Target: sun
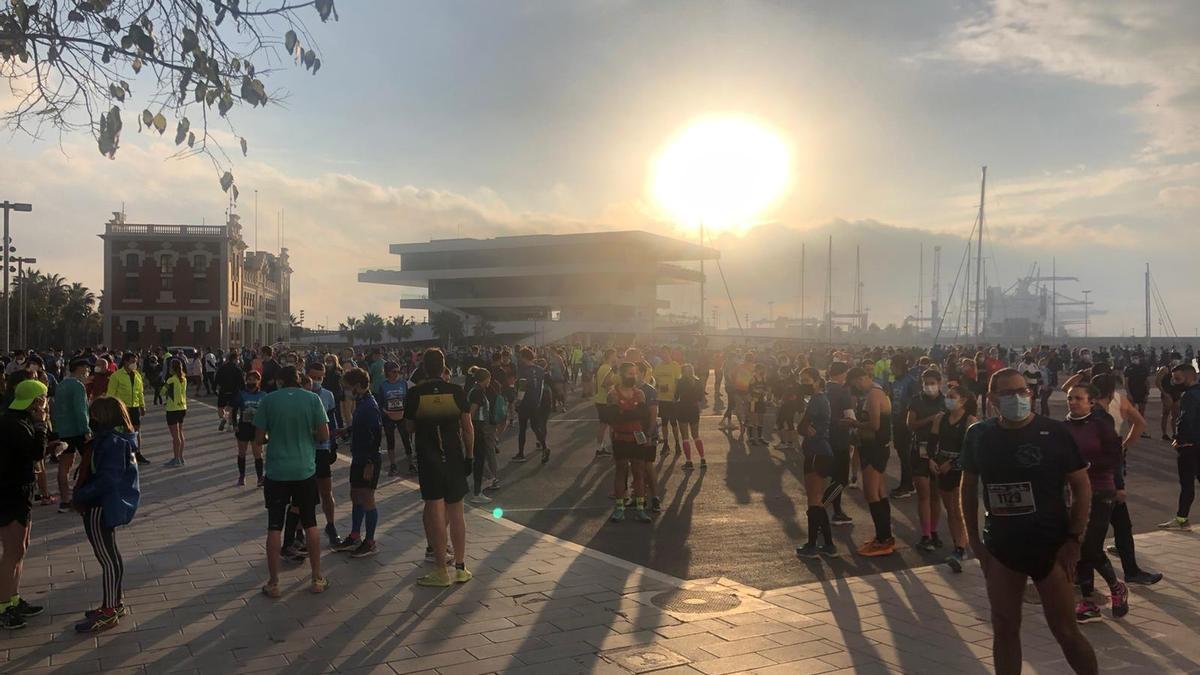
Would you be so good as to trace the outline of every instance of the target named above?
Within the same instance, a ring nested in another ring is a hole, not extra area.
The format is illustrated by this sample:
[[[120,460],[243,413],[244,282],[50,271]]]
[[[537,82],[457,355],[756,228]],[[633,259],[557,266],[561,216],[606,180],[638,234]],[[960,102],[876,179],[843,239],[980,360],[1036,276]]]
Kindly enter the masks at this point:
[[[786,140],[763,122],[745,116],[709,116],[691,122],[666,143],[663,150],[652,162],[650,191],[658,207],[682,227],[693,228],[703,225],[711,231],[748,227],[787,194],[792,182],[792,149]]]

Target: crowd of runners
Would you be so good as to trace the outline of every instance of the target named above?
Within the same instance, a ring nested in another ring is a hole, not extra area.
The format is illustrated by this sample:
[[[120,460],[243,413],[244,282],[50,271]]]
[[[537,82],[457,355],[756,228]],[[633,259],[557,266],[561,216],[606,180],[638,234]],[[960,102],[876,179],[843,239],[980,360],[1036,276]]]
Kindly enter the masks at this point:
[[[1095,574],[1107,585],[1114,618],[1129,612],[1129,584],[1156,584],[1163,575],[1138,566],[1127,497],[1139,485],[1126,479],[1125,458],[1138,441],[1150,436],[1145,403],[1154,390],[1162,401],[1158,432],[1175,447],[1180,488],[1178,510],[1159,527],[1186,530],[1200,470],[1200,396],[1193,350],[1112,347],[1095,351],[1065,347],[794,350],[777,346],[717,350],[675,346],[513,346],[455,350],[263,348],[221,352],[188,348],[114,354],[102,348],[73,354],[20,352],[5,356],[4,447],[0,461],[0,626],[17,629],[42,610],[19,597],[19,579],[35,504],[81,512],[89,541],[103,570],[103,603],[75,627],[84,633],[112,627],[122,615],[122,564],[114,530],[134,517],[140,495],[139,470],[159,458],[139,440],[148,405],[162,405],[171,441],[167,470],[187,470],[185,425],[211,424],[234,437],[229,446],[238,486],[244,486],[250,460],[268,513],[266,596],[280,597],[280,565],[310,563],[313,593],[329,587],[321,571],[320,512],[328,548],[360,559],[377,553],[375,492],[381,476],[415,475],[425,504],[426,555],[434,568],[417,583],[438,588],[469,581],[463,501],[484,505],[501,485],[498,457],[509,426],[516,426],[514,462],[551,460],[547,423],[554,413],[590,401],[597,414],[595,457],[614,462],[611,522],[652,523],[663,502],[656,461],[682,454],[684,471],[707,470],[700,412],[711,407],[730,443],[769,445],[802,461],[808,535],[795,554],[808,559],[839,556],[832,529],[856,525],[842,504],[858,492],[870,516],[872,533],[854,552],[870,558],[896,552],[891,511],[910,498],[921,533],[913,547],[927,554],[945,550],[944,563],[957,573],[971,553],[984,567],[995,627],[997,671],[1015,673],[1020,663],[1019,627],[1026,580],[1032,580],[1055,637],[1077,672],[1094,672],[1096,658],[1075,624],[1101,619]],[[340,455],[349,455],[350,530],[341,538],[331,467]],[[189,396],[215,396],[216,419],[187,419]],[[1051,418],[1049,400],[1057,389],[1067,394],[1066,418]],[[899,483],[889,488],[885,473],[895,453]],[[1107,553],[1118,555],[1123,574],[1118,577]],[[1103,546],[1111,526],[1116,545]]]

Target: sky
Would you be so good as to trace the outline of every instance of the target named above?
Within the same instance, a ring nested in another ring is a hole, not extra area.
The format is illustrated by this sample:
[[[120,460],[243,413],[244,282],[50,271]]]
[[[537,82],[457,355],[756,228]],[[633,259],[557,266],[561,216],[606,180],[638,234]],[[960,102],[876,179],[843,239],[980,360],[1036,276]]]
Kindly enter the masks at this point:
[[[754,317],[799,313],[799,248],[807,245],[805,312],[812,317],[821,307],[827,237],[834,237],[834,309],[851,310],[855,247],[863,258],[864,304],[881,326],[914,313],[921,278],[929,300],[932,246],[943,246],[941,294],[947,296],[978,210],[980,166],[989,166],[985,250],[989,281],[1006,287],[1037,264],[1080,279],[1058,285],[1071,298],[1092,290],[1091,334],[1143,333],[1143,270],[1147,261],[1180,335],[1196,335],[1200,319],[1187,311],[1200,283],[1194,262],[1200,231],[1200,6],[1187,0],[1134,3],[1101,0],[846,2],[660,0],[426,1],[356,0],[338,3],[340,22],[309,25],[324,64],[317,76],[284,62],[267,85],[285,96],[281,105],[234,111],[235,126],[218,137],[247,137],[250,156],[231,161],[242,194],[237,210],[254,247],[254,190],[258,190],[258,247],[275,248],[280,210],[294,269],[292,309],[305,309],[307,325],[330,324],[366,311],[397,315],[403,288],[356,283],[358,270],[398,265],[387,244],[451,237],[636,229],[695,239],[694,229],[667,218],[648,191],[651,165],[666,141],[693,120],[716,113],[759,119],[785,139],[793,153],[790,188],[769,211],[714,239],[737,311]],[[101,288],[103,222],[123,206],[130,222],[221,223],[227,202],[207,158],[171,159],[171,136],[139,134],[127,124],[116,160],[103,159],[87,134],[4,135],[0,198],[35,203],[34,213],[14,215],[14,243],[43,268]],[[674,311],[697,312],[698,296],[677,290],[670,294]],[[135,81],[129,117],[141,108]],[[0,86],[0,107],[12,103]]]

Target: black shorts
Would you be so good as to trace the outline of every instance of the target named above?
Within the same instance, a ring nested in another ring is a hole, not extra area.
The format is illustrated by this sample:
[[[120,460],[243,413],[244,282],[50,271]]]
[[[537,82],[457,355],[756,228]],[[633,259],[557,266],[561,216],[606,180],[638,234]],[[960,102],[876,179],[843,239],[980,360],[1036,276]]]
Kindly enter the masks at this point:
[[[962,472],[959,470],[951,470],[939,475],[937,479],[938,485],[938,489],[943,492],[952,492],[958,490],[960,486]]]
[[[295,506],[299,510],[300,522],[304,528],[316,527],[316,505],[319,499],[315,475],[306,479],[295,481],[277,481],[269,478],[265,479],[263,492],[266,509],[268,510],[268,531],[282,531],[289,506]]]
[[[20,523],[23,527],[29,525],[32,513],[36,484],[31,483],[17,489],[14,493],[2,496],[4,501],[0,501],[0,527],[6,526],[14,522]]]
[[[810,455],[806,453],[804,456],[803,474],[816,474],[824,478],[831,476],[832,472],[833,457],[830,455]]]
[[[217,407],[221,408],[232,407],[236,393],[223,391],[218,393],[217,400]]]
[[[166,425],[171,426],[182,424],[187,412],[186,410],[178,410],[174,411],[166,411]]]
[[[656,454],[656,448],[652,445],[639,445],[634,442],[617,441],[613,440],[613,457],[617,460],[642,461],[654,461]]]
[[[353,459],[350,466],[350,485],[352,489],[358,489],[365,488],[373,490],[377,488],[382,460],[378,455],[372,459]]]
[[[930,469],[928,456],[922,457],[917,448],[917,442],[913,442],[913,447],[910,452],[910,464],[913,477],[926,478],[930,478],[933,474]]]
[[[71,437],[58,439],[67,446],[61,452],[61,454],[70,454],[82,451],[86,442],[86,436],[75,436]]]
[[[677,404],[675,412],[675,419],[681,424],[699,424],[700,412],[699,407],[693,406],[688,406]]]
[[[1130,392],[1129,399],[1135,406],[1145,405],[1148,402],[1149,392],[1142,392],[1134,393]]]
[[[418,478],[422,500],[427,501],[443,500],[450,504],[460,502],[468,492],[467,476],[472,467],[467,465],[461,451],[448,452],[444,462],[440,454],[427,451],[418,451],[417,458]]]
[[[885,445],[872,442],[870,443],[861,443],[858,447],[858,451],[861,468],[871,467],[880,473],[885,473],[890,454],[889,448]]]
[[[257,429],[253,424],[240,423],[235,431],[235,437],[237,441],[244,442],[251,442],[255,440]]]
[[[315,477],[319,479],[324,479],[331,478],[331,466],[336,460],[336,453],[329,449],[324,449],[318,448],[316,451],[316,470]]]
[[[672,401],[659,400],[658,404],[659,418],[664,423],[670,422],[676,420],[676,403]]]
[[[127,407],[127,412],[134,429],[140,428],[141,422],[142,408]]]
[[[595,403],[594,407],[596,411],[597,417],[598,420],[603,423],[607,423],[606,419],[608,415],[607,408],[607,404],[603,404]]]
[[[1001,546],[989,540],[985,544],[989,552],[994,559],[1013,571],[1027,575],[1036,583],[1045,579],[1052,571],[1057,562],[1057,553],[1063,542],[1053,543],[1040,543],[1022,542],[1007,546]]]

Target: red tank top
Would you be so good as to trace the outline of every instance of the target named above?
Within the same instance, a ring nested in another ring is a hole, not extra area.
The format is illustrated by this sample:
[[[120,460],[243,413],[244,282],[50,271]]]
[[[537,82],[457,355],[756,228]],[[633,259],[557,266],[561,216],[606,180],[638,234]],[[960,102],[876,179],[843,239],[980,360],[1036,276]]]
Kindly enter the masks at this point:
[[[644,407],[644,396],[640,390],[635,389],[630,392],[628,396],[622,394],[620,387],[614,389],[616,396],[616,402],[619,412],[617,419],[612,426],[613,439],[622,442],[636,442],[635,432],[644,431],[641,415],[636,416],[631,415]]]

